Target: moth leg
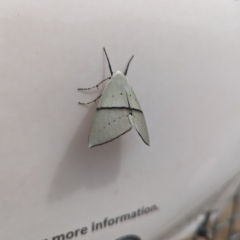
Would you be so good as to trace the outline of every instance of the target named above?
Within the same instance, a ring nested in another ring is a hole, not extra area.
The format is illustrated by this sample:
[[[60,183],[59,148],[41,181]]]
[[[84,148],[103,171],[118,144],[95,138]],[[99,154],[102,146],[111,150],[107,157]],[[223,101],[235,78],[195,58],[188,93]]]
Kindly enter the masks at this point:
[[[99,88],[97,87],[105,81],[111,79],[111,77],[109,77],[105,79],[100,82],[96,85],[88,88],[78,88],[78,90],[89,90],[95,88]]]
[[[82,105],[86,105],[97,101],[102,95],[103,94],[100,95],[95,99],[92,101],[84,103],[85,102],[77,102]]]

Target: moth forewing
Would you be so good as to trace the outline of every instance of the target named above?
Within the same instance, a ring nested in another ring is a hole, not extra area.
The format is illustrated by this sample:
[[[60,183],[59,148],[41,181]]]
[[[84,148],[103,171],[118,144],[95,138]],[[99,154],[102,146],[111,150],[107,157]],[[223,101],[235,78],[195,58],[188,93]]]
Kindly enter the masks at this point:
[[[118,109],[114,109],[110,111],[107,109],[101,109],[103,110],[98,110],[96,111],[90,128],[89,137],[89,148],[107,143],[119,137],[132,129],[132,125],[129,121],[128,116],[128,112],[125,108],[120,111]]]
[[[150,143],[148,131],[144,115],[142,109],[134,92],[131,86],[129,84],[128,100],[129,98],[130,109],[132,110],[131,114],[133,117],[134,122],[134,126],[136,130],[144,142],[145,144],[150,145]]]
[[[124,75],[119,71],[112,76],[112,77],[107,84],[103,92],[98,105],[97,108],[97,109],[104,108],[118,108],[123,107],[128,108],[128,102],[126,96],[126,79]]]

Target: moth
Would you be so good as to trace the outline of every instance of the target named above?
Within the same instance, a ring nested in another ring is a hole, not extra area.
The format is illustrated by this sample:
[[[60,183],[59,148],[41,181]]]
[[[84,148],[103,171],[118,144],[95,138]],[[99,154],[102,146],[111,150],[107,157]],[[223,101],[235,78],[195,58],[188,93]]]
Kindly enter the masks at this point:
[[[130,131],[134,127],[145,144],[149,146],[150,144],[149,136],[147,127],[144,115],[142,109],[132,88],[127,78],[126,78],[129,66],[130,63],[134,56],[132,56],[127,65],[125,72],[123,73],[119,71],[113,73],[111,65],[107,54],[105,48],[103,48],[105,54],[107,59],[110,72],[112,76],[103,80],[95,86],[87,88],[80,88],[77,90],[88,90],[94,88],[96,88],[105,81],[109,80],[102,94],[92,101],[84,103],[79,101],[79,104],[89,104],[95,102],[100,98],[100,100],[97,106],[91,125],[89,133],[88,142],[89,148],[101,145],[109,142],[117,138]]]

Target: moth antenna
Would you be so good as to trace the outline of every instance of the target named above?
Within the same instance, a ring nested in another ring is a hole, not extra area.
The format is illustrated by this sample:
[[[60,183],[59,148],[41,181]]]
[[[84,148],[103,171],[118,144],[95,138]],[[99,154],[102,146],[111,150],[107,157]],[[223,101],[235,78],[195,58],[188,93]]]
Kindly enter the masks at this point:
[[[127,73],[130,63],[134,56],[134,54],[129,61],[127,65],[127,67],[124,73],[125,77],[127,74]]]
[[[107,54],[105,48],[103,48],[104,51],[108,62],[109,68],[111,75],[112,77],[113,73],[109,59]]]

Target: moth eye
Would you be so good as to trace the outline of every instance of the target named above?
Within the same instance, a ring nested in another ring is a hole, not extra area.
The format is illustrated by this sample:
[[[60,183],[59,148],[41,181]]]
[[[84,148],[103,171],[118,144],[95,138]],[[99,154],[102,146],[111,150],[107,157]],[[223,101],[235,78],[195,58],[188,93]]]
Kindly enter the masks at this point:
[[[111,96],[114,97],[114,95]]]
[[[120,94],[123,95],[123,93]]]
[[[130,96],[131,98],[131,95]]]
[[[115,120],[114,121],[115,123]]]
[[[107,124],[110,125],[110,123]]]
[[[121,117],[118,118],[121,119]]]

